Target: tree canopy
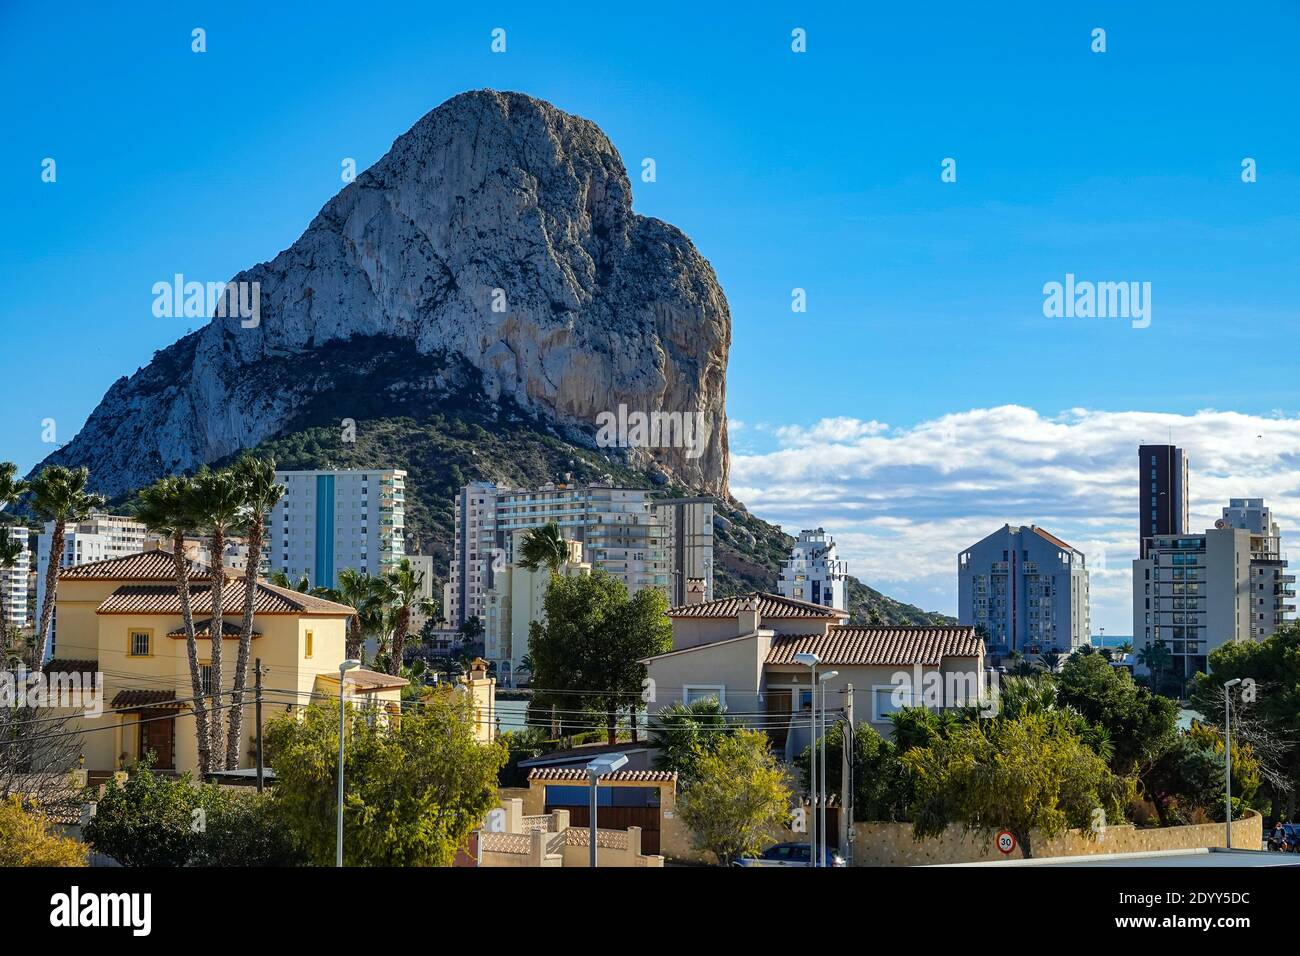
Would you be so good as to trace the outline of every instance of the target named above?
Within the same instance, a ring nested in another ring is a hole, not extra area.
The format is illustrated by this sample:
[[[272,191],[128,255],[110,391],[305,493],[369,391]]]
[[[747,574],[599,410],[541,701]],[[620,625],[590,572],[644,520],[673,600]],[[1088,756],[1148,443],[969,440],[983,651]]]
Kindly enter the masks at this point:
[[[757,853],[774,841],[773,833],[789,821],[791,794],[783,772],[769,749],[767,736],[759,731],[742,729],[731,735],[725,736],[713,751],[701,751],[695,763],[694,776],[678,798],[677,811],[691,832],[695,848],[713,853],[722,864]]]
[[[672,627],[665,614],[667,600],[659,590],[647,588],[629,598],[625,585],[613,576],[598,572],[587,576],[552,577],[545,600],[545,621],[530,623],[529,652],[535,666],[532,682],[540,699],[572,714],[586,709],[603,714],[609,743],[615,743],[618,715],[625,710],[635,710],[642,702],[646,669],[640,660],[671,649]]]
[[[952,823],[989,838],[1003,828],[1015,835],[1024,858],[1031,858],[1033,832],[1050,837],[1072,827],[1094,833],[1107,820],[1121,821],[1132,792],[1131,780],[1113,774],[1102,758],[1080,738],[1065,730],[1047,714],[1030,714],[1014,720],[993,720],[965,724],[947,737],[903,754],[902,760],[915,776],[916,797],[912,812],[914,833],[919,837],[938,836]]]
[[[474,738],[472,704],[461,695],[449,690],[429,695],[398,719],[386,720],[363,709],[349,708],[345,764],[344,841],[346,866],[446,866],[497,801],[497,776],[507,757],[503,743],[481,744]],[[311,862],[328,866],[334,860],[339,716],[336,702],[323,701],[309,706],[299,715],[285,715],[271,724],[267,735],[276,782],[274,793],[278,812]]]

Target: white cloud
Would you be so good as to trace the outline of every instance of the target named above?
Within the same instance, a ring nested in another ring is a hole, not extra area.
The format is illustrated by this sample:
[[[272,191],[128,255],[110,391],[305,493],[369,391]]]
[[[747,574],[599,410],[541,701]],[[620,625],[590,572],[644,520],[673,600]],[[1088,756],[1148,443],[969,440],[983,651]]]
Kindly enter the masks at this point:
[[[1091,566],[1092,623],[1118,635],[1131,632],[1130,562],[1138,546],[1136,452],[1138,444],[1174,441],[1189,455],[1191,524],[1194,531],[1211,526],[1230,497],[1265,497],[1286,536],[1289,529],[1300,529],[1300,417],[1279,412],[1269,417],[1205,410],[1188,415],[1147,412],[1105,412],[1076,408],[1051,417],[1022,406],[1008,405],[951,414],[907,428],[843,417],[774,428],[777,450],[757,454],[739,453],[732,460],[731,491],[753,511],[791,531],[820,525],[834,535],[854,574],[894,597],[949,613],[956,613],[956,553],[1005,524],[1038,524],[1086,552]]]

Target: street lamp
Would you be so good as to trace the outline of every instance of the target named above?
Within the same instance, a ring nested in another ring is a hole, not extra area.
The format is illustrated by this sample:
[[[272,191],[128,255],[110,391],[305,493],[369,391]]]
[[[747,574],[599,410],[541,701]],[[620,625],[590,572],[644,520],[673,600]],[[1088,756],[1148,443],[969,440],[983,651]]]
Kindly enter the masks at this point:
[[[838,671],[828,671],[819,676],[818,681],[821,690],[819,735],[820,741],[819,763],[820,775],[820,787],[823,799],[820,807],[819,830],[821,843],[828,846],[829,842],[827,823],[827,806],[829,799],[826,776],[827,769],[826,744],[826,682],[838,676]],[[824,861],[825,848],[819,847],[818,859],[819,863]]]
[[[618,770],[628,763],[628,758],[623,753],[614,753],[595,758],[586,765],[590,786],[590,867],[597,868],[597,808],[598,784],[599,778]]]
[[[359,667],[361,663],[358,659],[344,660],[339,666],[340,686],[340,707],[339,744],[337,798],[336,867],[343,867],[343,818],[345,717],[344,680],[346,671]]]
[[[810,752],[810,819],[809,823],[810,845],[810,866],[818,867],[817,852],[817,805],[816,801],[817,785],[817,678],[816,669],[821,660],[815,653],[801,652],[794,655],[794,662],[810,668],[811,675]]]
[[[1242,683],[1240,677],[1229,681],[1224,684],[1225,702],[1225,782],[1226,804],[1226,848],[1232,849],[1232,810],[1231,777],[1230,695],[1230,688]]]

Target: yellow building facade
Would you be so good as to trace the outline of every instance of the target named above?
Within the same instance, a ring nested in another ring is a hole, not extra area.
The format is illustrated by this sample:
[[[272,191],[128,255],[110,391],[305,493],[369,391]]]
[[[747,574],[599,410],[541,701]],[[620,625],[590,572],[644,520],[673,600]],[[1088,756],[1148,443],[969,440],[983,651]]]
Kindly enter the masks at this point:
[[[155,769],[197,772],[198,764],[192,682],[172,554],[154,550],[62,570],[56,607],[57,631],[56,657],[45,666],[45,674],[96,674],[103,714],[77,716],[73,725],[82,731],[84,767],[91,772],[116,770],[131,765],[152,751]],[[338,664],[344,660],[347,626],[354,609],[318,597],[276,587],[259,579],[239,746],[239,768],[253,767],[255,761],[254,660],[262,661],[263,722],[304,707],[316,696],[338,694]],[[223,596],[222,674],[213,673],[211,621],[212,603],[210,570],[191,564],[191,598],[203,688],[211,717],[228,724],[243,614],[245,580],[227,568]],[[366,670],[351,670],[346,690],[350,698],[391,710],[399,706],[404,679]]]

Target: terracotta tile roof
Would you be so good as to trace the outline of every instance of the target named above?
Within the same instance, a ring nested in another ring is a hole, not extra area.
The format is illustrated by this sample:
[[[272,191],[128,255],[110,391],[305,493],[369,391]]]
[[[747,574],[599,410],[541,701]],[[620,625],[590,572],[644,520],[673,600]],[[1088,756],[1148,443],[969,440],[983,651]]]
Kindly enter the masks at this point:
[[[142,707],[167,706],[178,708],[184,706],[176,702],[176,692],[172,690],[144,689],[126,689],[116,694],[109,706],[113,709],[121,709]]]
[[[690,618],[721,618],[736,617],[747,602],[757,600],[760,619],[802,618],[807,619],[836,619],[849,617],[847,612],[812,603],[763,592],[755,592],[748,594],[724,598],[701,604],[683,605],[668,609],[666,613],[669,617]]]
[[[98,671],[100,663],[96,660],[82,659],[62,659],[56,658],[51,660],[44,666],[44,673],[49,674],[57,673],[64,674],[71,674],[75,673],[90,676],[93,682]]]
[[[1074,550],[1072,546],[1043,529],[1036,526],[1031,526],[1031,529],[1041,537],[1053,544],[1059,547],[1070,550]]]
[[[125,585],[118,588],[99,605],[96,614],[130,614],[177,615],[181,614],[180,599],[173,585]],[[259,581],[253,607],[256,614],[334,614],[353,615],[353,609],[347,606]],[[227,584],[223,594],[223,615],[242,615],[244,596],[243,578]],[[191,588],[192,611],[197,614],[210,614],[212,601],[208,584]]]
[[[372,691],[405,687],[411,683],[408,679],[364,668],[356,668],[347,672],[345,679],[357,689],[364,691]],[[338,684],[339,674],[335,672],[322,672],[318,677]]]
[[[242,605],[241,612],[237,618],[223,617],[222,632],[224,639],[238,639],[242,632]],[[212,620],[209,618],[195,622],[196,637],[209,637]],[[167,633],[169,637],[175,639],[186,639],[186,631],[183,625]],[[255,627],[252,633],[254,638],[263,636]]]
[[[810,652],[817,654],[823,665],[879,665],[884,666],[937,665],[946,657],[977,657],[983,650],[983,643],[970,626],[831,626],[825,634],[801,635],[778,635],[774,638],[766,660],[768,665],[791,665],[797,653]]]
[[[61,580],[96,580],[175,581],[175,566],[171,552],[156,549],[152,549],[132,554],[69,567],[61,570],[59,576]],[[191,561],[189,565],[190,580],[209,581],[209,567]]]
[[[601,777],[601,782],[663,782],[676,781],[678,774],[674,771],[648,770],[619,770]],[[588,777],[584,767],[538,767],[529,773],[528,780],[551,781],[587,781]]]

